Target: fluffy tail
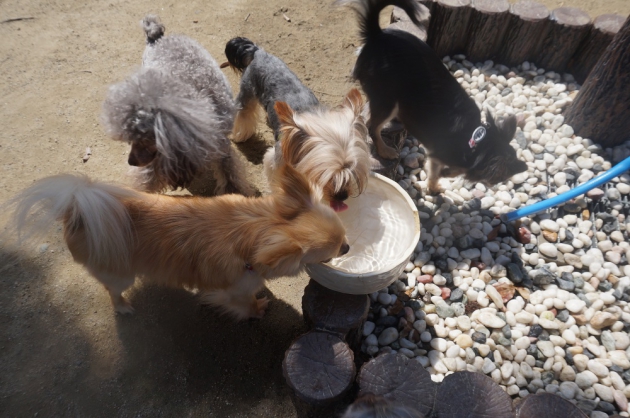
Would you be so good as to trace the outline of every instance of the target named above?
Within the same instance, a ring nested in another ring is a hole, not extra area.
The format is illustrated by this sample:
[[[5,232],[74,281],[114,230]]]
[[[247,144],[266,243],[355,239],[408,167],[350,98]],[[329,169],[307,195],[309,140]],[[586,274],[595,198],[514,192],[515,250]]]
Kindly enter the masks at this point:
[[[242,73],[254,58],[254,53],[260,48],[250,40],[243,37],[236,37],[227,42],[225,50],[225,54],[231,67],[236,71]]]
[[[335,4],[342,6],[348,5],[355,10],[359,17],[360,35],[364,43],[372,36],[378,35],[381,31],[379,23],[379,14],[386,6],[393,5],[402,8],[414,23],[419,25],[420,21],[418,17],[420,13],[420,8],[416,0],[336,0]]]
[[[22,192],[8,203],[13,212],[11,227],[21,242],[41,236],[55,220],[60,220],[64,222],[66,237],[70,237],[74,233],[81,233],[85,242],[89,265],[104,267],[121,267],[128,266],[130,261],[129,255],[133,240],[130,215],[121,200],[140,197],[138,193],[128,189],[105,183],[91,181],[87,176],[77,176],[66,174],[43,178]]]
[[[165,28],[157,15],[146,15],[141,22],[143,28],[146,35],[147,43],[149,44],[153,44],[163,36],[165,32]]]

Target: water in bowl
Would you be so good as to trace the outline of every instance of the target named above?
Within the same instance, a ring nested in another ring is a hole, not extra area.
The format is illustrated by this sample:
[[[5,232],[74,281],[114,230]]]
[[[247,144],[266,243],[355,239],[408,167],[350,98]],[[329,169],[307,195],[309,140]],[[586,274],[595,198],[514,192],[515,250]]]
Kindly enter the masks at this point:
[[[370,183],[364,193],[355,198],[348,199],[347,203],[349,208],[339,215],[346,228],[347,237],[350,244],[350,250],[345,256],[334,259],[329,263],[332,267],[350,273],[368,273],[384,270],[392,267],[407,249],[416,232],[414,228],[415,222],[413,217],[417,215],[410,211],[407,202],[395,188],[385,182],[370,179]]]

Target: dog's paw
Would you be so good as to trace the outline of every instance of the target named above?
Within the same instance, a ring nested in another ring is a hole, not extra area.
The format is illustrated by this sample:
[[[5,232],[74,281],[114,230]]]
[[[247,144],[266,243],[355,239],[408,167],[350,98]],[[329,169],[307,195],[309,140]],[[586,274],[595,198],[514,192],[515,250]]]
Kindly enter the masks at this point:
[[[254,312],[252,313],[251,318],[261,319],[264,316],[269,303],[269,299],[266,297],[262,297],[264,298],[257,299],[256,302],[256,307]]]
[[[438,182],[434,183],[436,184],[429,184],[428,189],[429,194],[434,195],[438,195],[444,193],[445,191],[444,187],[440,186]]]
[[[399,154],[394,148],[387,146],[385,146],[377,150],[380,157],[387,159],[397,159],[399,155]]]

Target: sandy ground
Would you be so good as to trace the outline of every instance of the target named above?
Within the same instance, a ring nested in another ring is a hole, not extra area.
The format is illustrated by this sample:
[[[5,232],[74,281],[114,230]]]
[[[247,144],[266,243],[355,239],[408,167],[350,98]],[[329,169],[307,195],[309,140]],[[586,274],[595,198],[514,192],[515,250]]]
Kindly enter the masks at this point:
[[[2,248],[0,270],[0,416],[140,416],[291,417],[297,416],[281,373],[281,361],[290,341],[305,331],[299,308],[306,277],[280,279],[268,284],[267,294],[273,299],[265,319],[238,323],[218,316],[213,310],[200,307],[192,294],[182,290],[163,289],[138,284],[127,293],[137,312],[132,318],[115,316],[104,289],[71,259],[56,225],[45,239],[18,251]],[[84,173],[98,179],[128,183],[126,160],[129,146],[108,139],[99,123],[100,107],[108,85],[122,79],[139,66],[144,40],[138,21],[148,12],[159,13],[169,33],[184,33],[199,40],[221,63],[225,42],[235,36],[247,36],[285,61],[325,104],[337,104],[352,85],[348,77],[358,45],[353,13],[332,8],[328,1],[251,0],[166,2],[162,1],[84,1],[72,0],[34,1],[0,0],[0,20],[30,16],[34,19],[0,24],[0,165],[0,203],[41,177],[63,172]],[[269,130],[261,121],[260,136],[239,147],[248,158],[248,177],[263,190],[260,162],[265,148],[273,141]],[[581,7],[594,17],[602,13],[630,14],[630,1],[574,0],[569,4],[545,0],[550,9],[564,4]],[[81,158],[89,145],[93,154],[86,164]],[[229,72],[234,91],[238,91],[238,78]],[[18,253],[20,261],[5,261]]]

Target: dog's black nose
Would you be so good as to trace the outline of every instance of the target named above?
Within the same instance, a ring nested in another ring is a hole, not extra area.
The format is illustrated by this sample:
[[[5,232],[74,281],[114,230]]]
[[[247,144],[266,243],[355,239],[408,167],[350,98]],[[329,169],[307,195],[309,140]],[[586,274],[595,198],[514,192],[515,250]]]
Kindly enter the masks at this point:
[[[128,164],[131,166],[139,166],[139,162],[135,154],[129,154],[128,160]]]
[[[340,256],[342,256],[348,253],[350,248],[349,244],[345,243],[341,245],[340,252]]]
[[[348,199],[349,195],[347,190],[343,190],[334,195],[334,200],[341,201],[346,201],[344,200]]]

